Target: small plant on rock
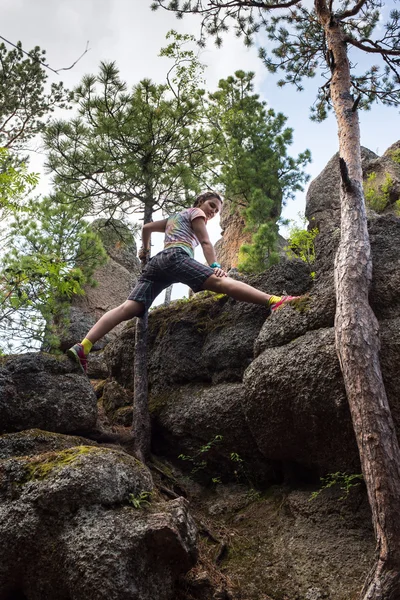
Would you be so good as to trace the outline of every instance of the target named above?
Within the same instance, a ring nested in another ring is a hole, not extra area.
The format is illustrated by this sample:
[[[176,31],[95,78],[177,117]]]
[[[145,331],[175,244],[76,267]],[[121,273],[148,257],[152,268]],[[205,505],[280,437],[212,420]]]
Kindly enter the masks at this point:
[[[289,232],[289,237],[287,241],[286,253],[289,258],[299,258],[308,265],[312,279],[315,275],[315,273],[312,266],[315,261],[315,244],[314,246],[315,239],[319,232],[317,228],[307,229],[301,227],[293,223],[293,224]],[[300,215],[303,224],[305,227],[307,221],[305,217]]]
[[[321,483],[320,489],[312,493],[309,500],[315,500],[322,492],[324,490],[335,486],[339,486],[343,494],[339,499],[341,501],[346,500],[348,497],[351,489],[360,485],[363,480],[363,474],[347,474],[343,472],[337,472],[328,474],[320,479]]]
[[[148,506],[150,506],[152,493],[150,492],[144,491],[137,495],[136,495],[132,493],[129,494],[128,499],[129,504],[130,504],[136,509],[142,509]]]

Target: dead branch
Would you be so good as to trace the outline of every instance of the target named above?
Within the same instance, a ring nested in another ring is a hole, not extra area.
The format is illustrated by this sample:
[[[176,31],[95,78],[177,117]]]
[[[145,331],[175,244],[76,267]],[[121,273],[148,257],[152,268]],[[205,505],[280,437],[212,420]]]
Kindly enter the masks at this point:
[[[39,62],[41,65],[54,73],[59,74],[58,72],[72,69],[90,49],[89,47],[89,41],[87,41],[86,47],[84,51],[79,58],[74,61],[72,65],[68,67],[64,67],[56,70],[50,67],[48,64],[34,56],[28,52],[26,52],[23,48],[16,45],[12,42],[0,35],[0,39],[1,39],[5,42],[18,50],[21,50],[23,53],[34,61]]]

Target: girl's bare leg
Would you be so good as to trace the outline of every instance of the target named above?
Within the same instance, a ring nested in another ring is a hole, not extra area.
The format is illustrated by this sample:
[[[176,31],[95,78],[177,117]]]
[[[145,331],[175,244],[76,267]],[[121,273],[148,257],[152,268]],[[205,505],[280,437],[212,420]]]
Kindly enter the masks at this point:
[[[86,337],[93,344],[109,332],[117,325],[122,322],[143,314],[144,308],[144,304],[136,301],[126,300],[123,304],[109,311],[102,316],[91,329],[88,333]]]
[[[262,305],[266,305],[271,297],[272,296],[257,289],[249,285],[233,279],[229,277],[218,277],[215,275],[211,275],[205,282],[203,285],[203,289],[226,294],[237,300]]]

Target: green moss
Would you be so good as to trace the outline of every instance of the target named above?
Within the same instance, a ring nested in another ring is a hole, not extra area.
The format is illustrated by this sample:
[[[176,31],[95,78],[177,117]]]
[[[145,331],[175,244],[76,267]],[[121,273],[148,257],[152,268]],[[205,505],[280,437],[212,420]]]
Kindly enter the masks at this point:
[[[150,332],[154,334],[158,337],[162,337],[172,328],[178,323],[191,323],[200,333],[212,331],[216,329],[225,327],[227,323],[234,320],[230,313],[222,313],[222,309],[230,297],[226,295],[206,291],[198,294],[192,298],[177,301],[166,307],[159,307],[152,311],[150,315],[149,324]]]
[[[162,409],[169,403],[171,392],[165,392],[167,393],[162,393],[155,395],[150,395],[149,400],[149,411],[151,415],[159,415],[162,411]]]
[[[392,151],[391,150],[390,156],[393,161],[398,164],[400,164],[400,148],[399,148]]]
[[[79,446],[56,452],[50,452],[30,458],[24,466],[25,473],[24,482],[42,480],[79,460],[81,457],[91,453],[100,453],[105,451],[103,449],[91,446]]]
[[[389,203],[390,199],[390,194],[392,190],[394,182],[389,173],[385,173],[385,181],[378,187],[376,183],[376,172],[372,172],[367,176],[367,180],[364,184],[364,188],[365,200],[368,207],[379,213],[383,212]]]

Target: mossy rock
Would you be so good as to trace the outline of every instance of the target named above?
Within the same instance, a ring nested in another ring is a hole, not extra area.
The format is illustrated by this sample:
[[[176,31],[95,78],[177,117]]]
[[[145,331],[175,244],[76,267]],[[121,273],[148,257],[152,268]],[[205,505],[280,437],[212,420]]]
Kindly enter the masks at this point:
[[[31,429],[20,432],[0,435],[0,459],[5,459],[18,456],[32,456],[49,452],[59,451],[69,448],[83,445],[90,446],[97,446],[96,442],[87,439],[79,436],[72,436],[50,432],[38,429]]]

